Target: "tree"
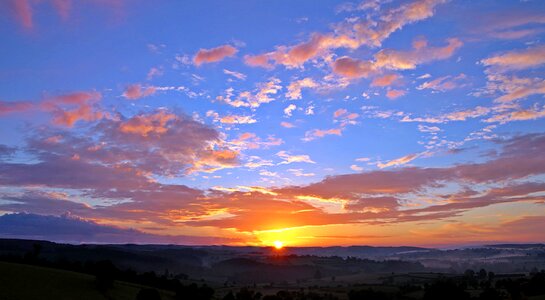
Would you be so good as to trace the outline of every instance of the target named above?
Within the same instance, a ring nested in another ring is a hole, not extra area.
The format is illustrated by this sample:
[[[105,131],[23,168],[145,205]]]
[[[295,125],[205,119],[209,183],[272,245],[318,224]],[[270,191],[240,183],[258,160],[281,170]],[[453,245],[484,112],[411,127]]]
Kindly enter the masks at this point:
[[[161,300],[161,297],[159,293],[156,289],[148,288],[141,288],[136,297],[136,300]]]
[[[110,260],[106,260],[104,261],[100,261],[94,264],[94,271],[97,288],[99,291],[104,292],[108,289],[112,287],[115,279],[115,276],[118,270]]]
[[[503,295],[497,290],[492,288],[487,288],[480,294],[479,299],[480,300],[495,300],[504,299]]]
[[[438,281],[426,287],[426,288],[423,300],[433,300],[437,299],[446,300],[469,300],[470,296],[461,285],[455,283],[451,281]]]
[[[485,269],[480,269],[479,274],[478,272],[478,277],[481,281],[482,280],[486,279],[487,275],[487,273]]]
[[[318,280],[322,278],[322,275],[319,269],[318,268],[314,274],[314,279],[317,279]]]

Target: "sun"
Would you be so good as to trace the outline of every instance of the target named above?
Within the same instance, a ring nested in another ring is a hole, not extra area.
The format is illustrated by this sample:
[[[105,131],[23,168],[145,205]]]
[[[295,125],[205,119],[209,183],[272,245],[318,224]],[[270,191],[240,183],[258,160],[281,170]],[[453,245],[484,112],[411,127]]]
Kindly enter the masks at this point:
[[[279,240],[275,241],[274,240],[274,244],[273,242],[275,248],[278,250],[282,249],[284,245],[282,241],[277,241]]]

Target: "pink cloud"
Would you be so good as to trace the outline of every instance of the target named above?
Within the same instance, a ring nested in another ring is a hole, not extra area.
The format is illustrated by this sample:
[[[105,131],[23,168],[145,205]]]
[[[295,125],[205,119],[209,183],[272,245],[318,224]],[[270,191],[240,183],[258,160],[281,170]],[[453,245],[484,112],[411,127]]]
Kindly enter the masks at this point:
[[[131,100],[134,100],[152,95],[156,92],[156,88],[152,86],[146,87],[143,88],[140,84],[133,84],[128,86],[123,94],[124,97]]]
[[[210,49],[200,49],[194,57],[193,60],[195,65],[199,66],[205,63],[211,63],[220,61],[227,57],[231,57],[235,55],[238,51],[235,47],[228,45],[223,45],[218,47]]]
[[[244,63],[250,66],[255,67],[272,68],[273,66],[269,62],[269,58],[264,54],[260,55],[245,55],[244,58]]]
[[[33,108],[34,106],[32,103],[28,102],[14,102],[0,101],[0,115],[2,115],[14,113],[27,111]]]
[[[28,0],[12,0],[11,2],[16,16],[24,27],[28,29],[32,28],[33,26],[33,13],[32,8]]]
[[[74,92],[72,93],[49,97],[37,103],[25,102],[6,102],[0,101],[0,115],[4,114],[31,111],[43,111],[51,113],[53,116],[52,123],[58,125],[71,127],[78,121],[82,120],[89,121],[94,121],[103,118],[106,114],[97,108],[96,104],[101,98],[101,94],[97,92]]]
[[[371,20],[362,18],[351,22],[345,22],[335,25],[336,30],[335,33],[313,33],[308,41],[290,46],[278,46],[274,51],[252,56],[247,56],[245,60],[248,65],[270,68],[276,64],[280,64],[290,68],[300,67],[308,61],[315,59],[327,57],[331,51],[339,48],[356,49],[363,45],[374,47],[380,46],[383,40],[387,38],[394,32],[400,29],[404,26],[427,18],[433,15],[435,6],[445,2],[444,0],[420,0],[405,4],[396,8],[387,10],[382,14]]]
[[[41,2],[45,2],[51,5],[52,7],[59,15],[63,20],[67,20],[70,16],[73,4],[73,0],[43,0],[39,1],[29,0],[7,0],[15,16],[24,28],[31,29],[34,27],[34,10],[35,6],[40,6]],[[124,0],[93,0],[88,2],[99,5],[103,5],[115,9],[119,13],[122,8],[122,3]]]
[[[117,199],[132,200],[92,209],[81,204],[53,195],[19,195],[2,197],[11,201],[0,205],[3,211],[58,212],[60,206],[86,217],[115,220],[119,223],[143,220],[147,223],[192,226],[214,226],[220,228],[233,228],[241,232],[257,230],[314,225],[363,223],[374,224],[398,224],[402,222],[425,221],[435,221],[455,217],[468,210],[497,204],[522,201],[529,202],[544,201],[544,196],[538,194],[545,186],[539,182],[524,182],[517,180],[545,173],[545,161],[541,153],[545,144],[545,136],[536,134],[517,137],[499,142],[503,149],[498,156],[481,163],[474,163],[435,168],[404,167],[388,171],[380,170],[360,173],[331,176],[312,184],[269,189],[257,188],[242,192],[202,191],[175,184],[163,184],[148,180],[140,170],[125,164],[115,164],[118,160],[132,164],[138,163],[138,158],[144,158],[157,166],[154,156],[135,152],[133,160],[127,157],[105,160],[117,152],[116,148],[105,149],[100,156],[88,156],[98,150],[89,152],[81,151],[79,160],[64,159],[58,156],[85,149],[94,142],[88,139],[74,140],[69,134],[56,144],[30,141],[29,146],[41,150],[41,162],[24,164],[0,162],[0,174],[10,174],[0,177],[0,184],[14,188],[32,185],[45,185],[51,188],[86,189],[88,195]],[[158,139],[143,141],[139,139],[120,148],[124,151],[132,151],[153,141],[149,149],[156,149],[171,130],[189,129],[183,122],[169,125],[169,130]],[[433,192],[433,188],[441,188],[449,183],[463,183],[468,186],[479,185],[486,189],[475,191],[468,188],[444,195]],[[219,164],[231,163],[235,153],[218,149],[203,156]],[[407,197],[417,192],[427,199],[434,200],[432,204],[416,208],[405,205]],[[314,162],[306,155],[293,155],[281,150],[277,155],[287,163]],[[341,211],[329,212],[320,206],[321,202],[337,206]],[[226,213],[226,218],[208,218],[212,213],[219,210]],[[179,146],[180,141],[186,142],[177,135],[171,136],[172,146]],[[104,120],[101,130],[109,129],[108,124],[116,121]],[[195,153],[188,148],[184,144],[181,149]],[[247,134],[243,137],[250,140],[253,135]],[[198,124],[189,121],[192,128]],[[182,132],[180,136],[191,136]],[[403,196],[404,201],[399,200],[398,196]],[[105,140],[104,146],[111,145]],[[168,164],[176,162],[169,159]],[[216,167],[211,163],[208,168]]]
[[[463,73],[456,76],[445,76],[437,78],[431,81],[427,81],[418,86],[417,89],[421,90],[425,89],[429,89],[433,91],[438,91],[442,92],[453,89],[458,88],[464,85],[463,82],[468,77]]]
[[[396,74],[388,74],[381,77],[378,77],[372,80],[374,81],[371,82],[371,86],[378,86],[380,87],[389,86],[396,82],[400,77],[400,75]]]
[[[457,49],[461,47],[464,44],[458,39],[452,38],[447,40],[448,45],[443,47],[428,47],[416,48],[410,51],[399,51],[386,49],[381,51],[375,55],[375,67],[383,69],[381,68],[396,70],[414,69],[419,64],[425,63],[437,60],[442,60],[451,57]]]
[[[287,128],[294,128],[295,126],[295,125],[289,122],[282,121],[280,124],[282,127]]]
[[[372,63],[365,61],[356,60],[345,56],[340,58],[339,58],[333,63],[332,67],[334,72],[340,75],[350,78],[355,78],[368,77],[373,70]]]
[[[136,134],[145,137],[152,134],[160,135],[168,131],[167,123],[177,118],[175,115],[161,111],[155,114],[143,115],[138,115],[126,121],[122,122],[119,126],[119,130],[124,133]]]
[[[404,96],[406,93],[407,92],[403,90],[399,90],[391,89],[392,90],[388,90],[386,94],[386,97],[390,99],[395,99]]]
[[[513,51],[498,55],[487,58],[481,61],[482,64],[488,67],[492,67],[494,71],[521,70],[522,69],[534,68],[545,64],[545,45],[542,45],[531,48],[519,51]]]
[[[63,20],[64,20],[68,19],[70,12],[72,4],[72,0],[53,0],[53,3],[57,11]]]
[[[82,120],[87,121],[92,121],[99,120],[106,115],[102,112],[94,107],[95,103],[101,100],[101,94],[97,92],[74,92],[74,93],[62,95],[50,98],[41,103],[41,106],[44,110],[53,112],[53,124],[71,127],[78,121]]]
[[[315,129],[305,132],[305,137],[301,140],[309,142],[310,141],[327,136],[328,135],[334,135],[341,136],[342,134],[342,129],[340,128],[334,128],[330,129],[324,130],[319,129]]]

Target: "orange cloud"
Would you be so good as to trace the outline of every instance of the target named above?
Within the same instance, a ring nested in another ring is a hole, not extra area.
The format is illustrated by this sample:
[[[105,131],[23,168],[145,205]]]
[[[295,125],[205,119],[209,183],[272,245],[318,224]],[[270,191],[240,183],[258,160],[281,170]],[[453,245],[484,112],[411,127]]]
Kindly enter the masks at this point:
[[[93,105],[101,99],[101,94],[97,92],[74,92],[76,93],[67,94],[49,98],[42,102],[40,106],[45,110],[53,112],[53,123],[57,125],[62,125],[72,127],[78,120],[93,121],[98,120],[102,118],[107,114],[95,108]]]
[[[223,45],[218,47],[210,49],[200,49],[194,57],[193,62],[198,66],[205,63],[211,63],[220,61],[227,57],[231,57],[235,55],[238,51],[236,48],[230,45]]]
[[[97,92],[73,92],[73,93],[50,97],[43,100],[37,103],[25,102],[10,102],[0,101],[0,114],[16,113],[34,110],[49,112],[53,115],[52,124],[61,125],[71,127],[79,120],[92,121],[99,120],[108,114],[97,109],[95,105],[101,98],[101,94]]]
[[[119,125],[119,130],[124,133],[136,134],[145,137],[151,134],[155,134],[160,135],[168,131],[167,122],[176,119],[175,115],[161,111],[155,114],[147,115],[139,115],[135,116],[124,122]]]

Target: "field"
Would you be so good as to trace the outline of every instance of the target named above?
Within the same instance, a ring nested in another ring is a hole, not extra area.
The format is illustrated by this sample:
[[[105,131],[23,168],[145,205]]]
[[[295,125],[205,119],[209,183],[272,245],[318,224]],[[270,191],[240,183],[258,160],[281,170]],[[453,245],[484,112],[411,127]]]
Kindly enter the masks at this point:
[[[42,299],[71,300],[75,299],[82,300],[100,299],[111,300],[134,300],[141,286],[123,282],[116,281],[113,287],[105,294],[101,294],[95,287],[95,280],[94,276],[61,270],[12,263],[0,262],[0,299],[21,300],[27,300]],[[173,295],[161,290],[161,299],[173,299]]]

